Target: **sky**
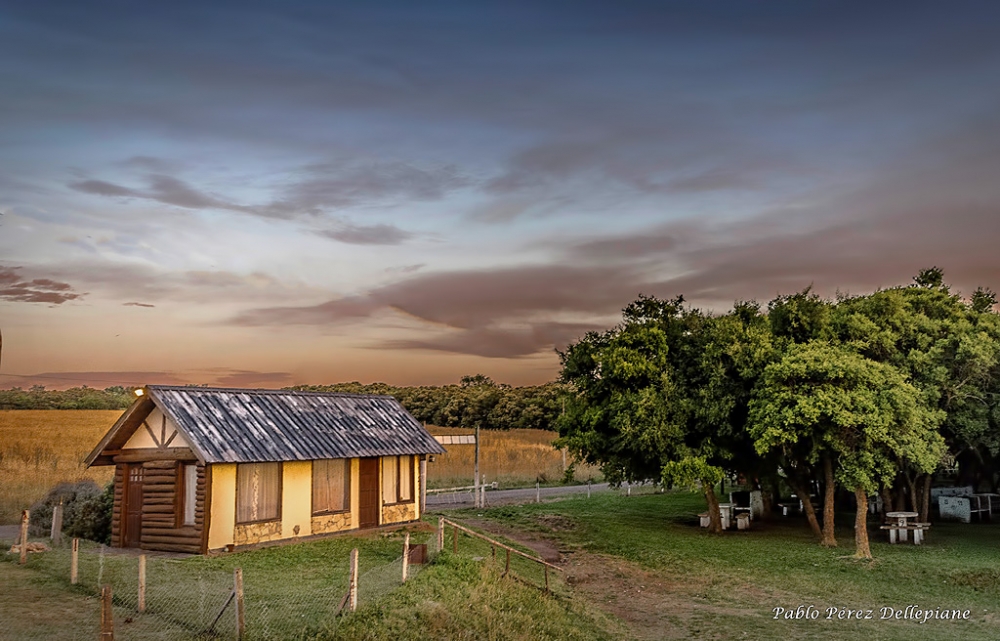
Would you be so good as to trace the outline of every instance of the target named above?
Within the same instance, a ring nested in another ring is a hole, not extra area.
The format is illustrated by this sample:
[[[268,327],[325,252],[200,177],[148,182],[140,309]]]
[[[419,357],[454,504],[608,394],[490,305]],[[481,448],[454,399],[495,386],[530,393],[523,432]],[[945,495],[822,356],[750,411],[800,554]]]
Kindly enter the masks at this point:
[[[810,286],[821,295],[856,294],[907,283],[923,267],[940,266],[955,291],[1000,287],[1000,3],[983,2],[587,2],[169,2],[0,2],[0,387],[181,383],[258,387],[361,381],[403,385],[446,384],[477,372],[514,385],[543,383],[558,376],[558,350],[590,331],[609,328],[638,294],[684,298],[702,309],[724,312],[737,300],[766,301]]]

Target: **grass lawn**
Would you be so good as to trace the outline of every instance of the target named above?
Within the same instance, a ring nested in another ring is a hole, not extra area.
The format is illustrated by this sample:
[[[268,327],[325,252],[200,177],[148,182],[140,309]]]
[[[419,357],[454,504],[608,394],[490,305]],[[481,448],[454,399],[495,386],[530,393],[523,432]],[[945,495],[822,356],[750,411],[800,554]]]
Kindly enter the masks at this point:
[[[578,593],[625,620],[636,636],[648,638],[713,638],[964,639],[1000,639],[1000,524],[933,524],[924,546],[888,545],[876,524],[869,525],[875,562],[860,562],[848,557],[853,551],[853,514],[837,515],[844,527],[838,530],[839,549],[818,547],[802,518],[779,518],[767,523],[755,522],[753,530],[714,536],[697,527],[694,515],[704,509],[702,497],[689,494],[631,496],[602,495],[514,507],[455,511],[453,517],[486,521],[553,542],[566,554],[571,571],[579,557],[582,570],[569,578]],[[905,611],[908,605],[928,610],[969,610],[969,620],[932,620],[922,624],[909,620],[883,619],[882,607]],[[812,606],[819,614],[812,620],[775,618],[775,607],[794,611],[799,606]],[[846,609],[872,611],[872,619],[846,619]]]

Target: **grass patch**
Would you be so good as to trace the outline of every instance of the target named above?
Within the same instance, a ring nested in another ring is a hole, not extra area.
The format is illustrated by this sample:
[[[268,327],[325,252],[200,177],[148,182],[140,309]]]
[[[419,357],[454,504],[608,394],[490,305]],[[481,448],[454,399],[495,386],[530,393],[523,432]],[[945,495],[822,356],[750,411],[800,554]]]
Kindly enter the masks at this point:
[[[536,589],[501,577],[499,565],[480,562],[445,552],[435,563],[413,581],[378,604],[363,608],[343,621],[335,636],[329,638],[367,640],[390,639],[422,641],[429,639],[471,639],[546,640],[596,640],[621,638],[621,633],[607,620],[587,612],[579,606],[541,593]]]
[[[753,638],[831,636],[847,639],[898,638],[995,639],[999,624],[997,590],[1000,564],[995,541],[1000,540],[1000,524],[934,524],[923,547],[883,543],[876,524],[869,525],[875,563],[858,562],[848,557],[853,551],[853,514],[838,514],[840,548],[826,549],[818,545],[802,519],[775,518],[772,522],[754,522],[754,530],[713,536],[697,526],[695,515],[705,508],[700,495],[672,493],[627,497],[604,494],[540,504],[456,512],[456,519],[465,516],[488,519],[557,541],[561,549],[598,553],[628,562],[631,573],[671,586],[670,600],[713,610],[713,627],[695,614],[679,623],[692,638],[714,638],[712,630],[739,630]],[[970,610],[970,621],[930,621],[922,625],[908,620],[879,620],[882,607],[903,608],[910,606]],[[812,605],[823,613],[814,622],[773,620],[773,608]],[[873,609],[874,620],[826,620],[828,608]]]

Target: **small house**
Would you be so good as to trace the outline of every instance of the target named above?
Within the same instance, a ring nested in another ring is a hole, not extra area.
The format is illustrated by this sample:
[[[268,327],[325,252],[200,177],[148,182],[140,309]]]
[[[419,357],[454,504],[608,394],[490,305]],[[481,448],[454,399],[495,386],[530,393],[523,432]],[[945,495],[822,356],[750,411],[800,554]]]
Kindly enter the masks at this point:
[[[115,465],[112,546],[195,553],[206,553],[271,542],[407,523],[420,519],[426,493],[426,456],[445,452],[435,439],[391,396],[151,385],[136,391],[137,397],[86,459],[86,465]]]

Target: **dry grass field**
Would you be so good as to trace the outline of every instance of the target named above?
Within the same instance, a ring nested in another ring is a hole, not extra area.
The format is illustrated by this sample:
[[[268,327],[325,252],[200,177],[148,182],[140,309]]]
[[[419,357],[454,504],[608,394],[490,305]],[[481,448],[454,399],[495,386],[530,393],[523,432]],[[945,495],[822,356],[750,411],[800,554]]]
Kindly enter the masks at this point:
[[[17,522],[21,510],[42,498],[58,482],[91,478],[102,486],[111,480],[111,468],[84,469],[81,461],[120,415],[121,411],[85,410],[0,410],[0,524]],[[496,481],[503,487],[559,482],[564,478],[563,454],[551,446],[556,433],[540,430],[520,430],[502,431],[482,430],[481,471],[488,482]],[[448,446],[449,452],[428,465],[428,485],[432,488],[472,485],[474,449],[472,445]],[[577,465],[574,472],[577,480],[597,479],[599,471],[594,467]],[[433,434],[470,434],[471,430],[428,426]]]
[[[61,481],[74,481],[86,478],[92,479],[102,486],[112,479],[111,467],[85,469],[82,462],[92,448],[120,415],[121,411],[87,410],[0,410],[0,524],[17,522],[21,511],[45,496],[49,489]]]
[[[542,483],[557,483],[563,480],[565,467],[562,452],[551,445],[557,434],[551,431],[522,429],[505,431],[481,430],[480,470],[487,483],[497,482],[502,487],[514,487]],[[428,488],[438,488],[471,485],[473,481],[474,445],[448,445],[448,454],[437,456],[435,462],[427,464]],[[599,478],[599,468],[578,463],[574,468],[574,478],[578,481]],[[426,426],[433,435],[470,434],[475,433],[470,429]],[[569,465],[573,461],[568,458],[565,463]]]

